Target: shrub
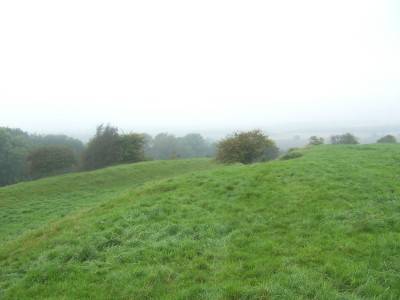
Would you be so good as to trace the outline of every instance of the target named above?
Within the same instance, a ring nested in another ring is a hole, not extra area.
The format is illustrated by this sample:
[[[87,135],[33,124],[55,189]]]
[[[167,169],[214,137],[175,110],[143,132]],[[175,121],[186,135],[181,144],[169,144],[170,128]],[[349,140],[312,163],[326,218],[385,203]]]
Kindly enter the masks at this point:
[[[281,160],[286,160],[298,158],[303,156],[303,154],[299,152],[298,152],[293,151],[289,152],[285,155],[281,157]]]
[[[238,163],[249,164],[258,161],[267,161],[278,157],[278,149],[275,144],[275,142],[271,140],[260,130],[254,130],[246,132],[238,132],[221,140],[217,145],[217,152],[216,157],[217,161],[224,163]]]
[[[392,135],[387,135],[377,140],[377,143],[397,143],[397,142],[396,138]]]

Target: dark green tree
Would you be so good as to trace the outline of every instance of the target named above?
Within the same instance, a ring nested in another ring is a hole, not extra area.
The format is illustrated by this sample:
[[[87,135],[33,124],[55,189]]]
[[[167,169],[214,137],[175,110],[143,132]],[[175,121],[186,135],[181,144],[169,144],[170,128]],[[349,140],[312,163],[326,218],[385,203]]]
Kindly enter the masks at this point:
[[[92,170],[97,169],[116,164],[119,162],[120,154],[120,148],[118,128],[116,127],[112,127],[109,123],[108,125],[100,124],[96,129],[96,133],[92,139],[89,142],[86,149],[82,154],[81,163],[81,169],[86,170]]]
[[[397,143],[397,142],[396,138],[392,135],[387,135],[377,140],[377,143]]]
[[[124,134],[119,134],[119,129],[110,125],[104,125],[102,124],[97,127],[95,136],[91,139],[82,155],[80,168],[83,170],[92,170],[122,163],[131,163],[141,161],[145,159],[143,148],[145,143],[146,135],[134,133]]]
[[[224,163],[233,163],[238,162],[248,164],[258,161],[267,160],[263,158],[267,149],[271,147],[276,148],[275,142],[271,140],[260,130],[252,130],[254,131],[238,132],[221,140],[217,145],[217,150],[216,157],[217,161]],[[276,155],[271,155],[268,160],[272,159]]]
[[[324,138],[315,136],[311,136],[309,139],[309,145],[317,145],[324,144]]]
[[[67,147],[59,146],[51,146],[49,147],[43,147],[37,148],[31,151],[28,155],[27,159],[29,163],[29,172],[32,178],[36,179],[44,177],[57,175],[72,172],[74,164],[76,163],[75,156],[71,148]]]
[[[146,136],[142,134],[132,133],[121,135],[119,137],[119,154],[118,163],[131,163],[145,160],[144,150],[143,148],[146,141]]]
[[[358,144],[357,138],[352,134],[350,133],[345,133],[347,134],[339,135],[334,135],[330,137],[331,143],[332,144]]]
[[[29,167],[27,157],[30,152],[37,148],[44,147],[58,146],[70,148],[74,153],[77,160],[84,146],[81,141],[64,135],[45,135],[29,134],[19,129],[13,129],[4,127],[0,127],[0,186],[8,185],[22,181],[30,180]]]
[[[19,129],[2,128],[0,130],[0,186],[4,186],[16,183],[22,181],[29,180],[30,177],[28,173],[26,157],[30,149],[30,140],[28,134]]]

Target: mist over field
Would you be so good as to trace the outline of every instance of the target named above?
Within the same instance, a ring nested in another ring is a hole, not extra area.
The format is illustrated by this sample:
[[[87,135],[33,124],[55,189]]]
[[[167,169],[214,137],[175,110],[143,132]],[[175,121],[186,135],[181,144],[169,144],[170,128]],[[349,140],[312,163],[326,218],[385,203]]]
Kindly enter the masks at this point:
[[[0,3],[0,299],[400,299],[400,172],[400,0],[334,0],[240,1],[234,0],[172,1],[14,0]]]
[[[240,132],[252,132],[274,147],[275,156],[292,148],[305,147],[312,135],[329,143],[331,137],[351,133],[360,144],[374,143],[384,136],[400,140],[400,4],[395,1],[297,1],[275,2],[255,1],[250,4],[237,1],[203,1],[199,4],[180,1],[141,3],[126,1],[116,3],[93,1],[71,1],[64,3],[43,0],[34,1],[1,2],[0,8],[0,102],[1,176],[7,184],[38,177],[32,170],[35,157],[59,157],[67,166],[58,166],[58,173],[91,169],[85,163],[97,168],[115,164],[148,160],[197,157],[215,157],[220,140]],[[97,152],[96,157],[108,156],[106,164],[90,162],[90,151],[99,148],[110,149],[109,154]],[[54,175],[54,170],[43,171],[39,174]],[[47,149],[60,146],[69,149]]]
[[[329,133],[369,127],[371,135],[383,131],[390,133],[399,126],[400,104],[400,9],[398,1],[295,1],[275,2],[255,1],[250,4],[236,1],[203,1],[196,3],[177,1],[142,3],[123,0],[117,3],[92,1],[69,1],[65,4],[51,1],[9,1],[0,3],[0,105],[0,125],[40,133],[67,134],[86,141],[94,134],[96,126],[102,123],[110,123],[126,131],[155,133],[166,132],[182,135],[192,132],[200,132],[212,138],[219,138],[232,131],[260,128],[272,134],[298,135],[294,132],[304,128],[303,134],[325,127]]]

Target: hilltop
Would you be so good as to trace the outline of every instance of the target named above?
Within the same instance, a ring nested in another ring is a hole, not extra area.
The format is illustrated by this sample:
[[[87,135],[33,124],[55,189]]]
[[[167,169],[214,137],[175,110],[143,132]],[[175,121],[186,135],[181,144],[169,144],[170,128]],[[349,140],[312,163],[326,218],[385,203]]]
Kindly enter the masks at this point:
[[[1,225],[0,244],[0,298],[8,299],[79,298],[102,299],[133,299],[156,298],[185,299],[227,299],[312,298],[323,299],[400,298],[400,250],[400,144],[389,145],[319,146],[298,150],[303,156],[293,159],[248,165],[217,165],[209,160],[192,160],[148,162],[109,168],[94,172],[64,175],[0,189]]]

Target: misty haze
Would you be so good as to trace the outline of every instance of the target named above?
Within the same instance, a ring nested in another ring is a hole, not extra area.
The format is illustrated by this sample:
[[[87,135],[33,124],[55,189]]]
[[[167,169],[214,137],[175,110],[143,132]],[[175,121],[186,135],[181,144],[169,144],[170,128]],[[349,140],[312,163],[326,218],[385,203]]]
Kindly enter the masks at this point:
[[[395,0],[301,1],[147,1],[21,1],[0,2],[0,299],[246,299],[399,299],[400,199],[399,177],[400,155],[400,2]]]

